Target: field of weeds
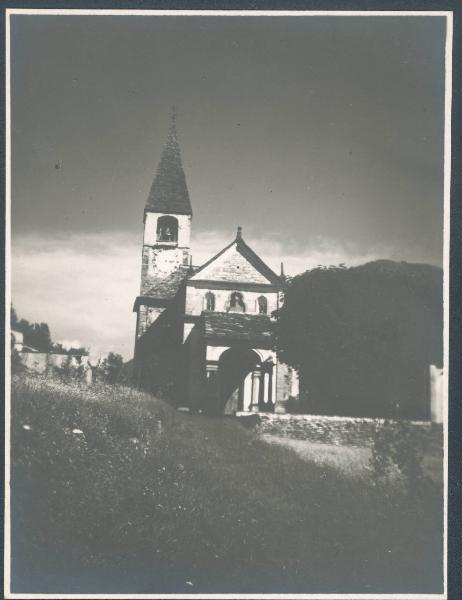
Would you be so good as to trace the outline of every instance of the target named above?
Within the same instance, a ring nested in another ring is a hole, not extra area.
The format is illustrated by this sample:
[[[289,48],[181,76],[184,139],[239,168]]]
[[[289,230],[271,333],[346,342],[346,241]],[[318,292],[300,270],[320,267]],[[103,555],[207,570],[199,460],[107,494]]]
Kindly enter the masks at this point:
[[[12,483],[12,591],[20,593],[321,593],[423,593],[442,591],[442,489],[429,481],[415,489],[393,487],[342,475],[338,470],[303,460],[288,448],[268,444],[230,418],[210,418],[179,413],[161,401],[128,388],[101,385],[82,387],[23,376],[14,378],[12,393]]]

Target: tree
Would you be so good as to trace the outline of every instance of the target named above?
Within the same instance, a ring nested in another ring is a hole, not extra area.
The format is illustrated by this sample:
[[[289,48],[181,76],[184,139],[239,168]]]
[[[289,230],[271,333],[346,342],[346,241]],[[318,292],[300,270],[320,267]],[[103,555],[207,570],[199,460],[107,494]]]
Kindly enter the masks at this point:
[[[426,380],[429,364],[442,364],[442,270],[428,265],[398,263],[391,261],[377,261],[357,267],[344,267],[316,268],[292,279],[286,288],[283,308],[279,309],[276,335],[279,357],[299,371],[302,385],[302,402],[306,411],[328,414],[418,418],[425,418]]]
[[[53,346],[52,342],[49,328],[48,324],[44,323],[33,323],[30,328],[25,334],[25,343],[29,345],[42,352],[47,352],[51,351]]]
[[[18,319],[17,314],[12,304],[11,306],[10,316],[11,328],[13,329],[17,329],[18,323]]]
[[[25,319],[19,320],[16,312],[13,306],[11,306],[10,321],[11,319],[11,327],[22,332],[24,337],[24,344],[42,352],[49,352],[52,348],[53,344],[51,338],[49,327],[46,323],[31,323]]]
[[[60,343],[53,343],[48,324],[44,323],[31,323],[25,319],[19,320],[16,311],[12,305],[10,314],[11,324],[11,328],[22,332],[24,336],[24,343],[29,346],[41,352],[55,352],[73,355],[88,355],[89,351],[85,347],[69,348],[65,349]]]
[[[89,352],[89,349],[84,347],[65,347],[60,343],[52,343],[52,351],[57,353],[64,354],[82,356],[88,356]]]
[[[106,358],[102,361],[102,367],[104,371],[107,383],[114,384],[118,381],[120,373],[121,374],[123,366],[123,357],[119,354],[110,352]]]
[[[20,372],[23,368],[20,354],[16,348],[14,346],[14,342],[12,339],[11,348],[11,370],[12,374],[14,374]]]

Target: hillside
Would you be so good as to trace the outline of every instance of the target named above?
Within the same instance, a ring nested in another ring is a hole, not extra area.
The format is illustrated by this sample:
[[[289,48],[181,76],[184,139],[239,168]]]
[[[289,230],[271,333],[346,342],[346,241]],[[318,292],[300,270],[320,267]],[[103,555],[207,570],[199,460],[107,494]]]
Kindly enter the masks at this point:
[[[13,592],[98,593],[216,593],[412,592],[438,592],[441,575],[441,519],[441,488],[432,484],[408,493],[396,487],[375,484],[370,477],[354,478],[340,475],[337,471],[301,460],[292,450],[267,444],[232,419],[217,419],[178,413],[159,400],[127,388],[99,385],[87,388],[23,376],[13,378],[12,419],[13,568],[12,587]]]

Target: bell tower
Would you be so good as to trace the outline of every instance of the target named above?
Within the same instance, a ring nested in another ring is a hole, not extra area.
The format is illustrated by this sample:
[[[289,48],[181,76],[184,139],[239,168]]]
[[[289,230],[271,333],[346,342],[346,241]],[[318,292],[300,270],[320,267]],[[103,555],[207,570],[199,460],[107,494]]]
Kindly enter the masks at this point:
[[[184,172],[181,159],[181,154],[176,131],[176,116],[173,110],[167,138],[148,197],[144,212],[144,228],[140,295],[156,296],[156,287],[180,270],[187,267],[189,262],[192,210]]]

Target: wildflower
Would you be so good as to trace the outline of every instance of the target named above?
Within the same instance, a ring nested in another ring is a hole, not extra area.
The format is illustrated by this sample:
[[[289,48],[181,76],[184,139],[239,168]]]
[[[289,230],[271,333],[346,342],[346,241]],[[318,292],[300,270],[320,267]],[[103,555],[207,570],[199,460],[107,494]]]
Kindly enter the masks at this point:
[[[24,426],[23,424],[23,429],[28,430],[28,431],[32,429],[31,428],[29,425],[25,424]]]
[[[72,430],[72,433],[78,435],[83,435],[84,432],[81,430],[76,428]]]
[[[186,584],[190,586],[191,586],[195,585],[190,581],[186,581]]]

